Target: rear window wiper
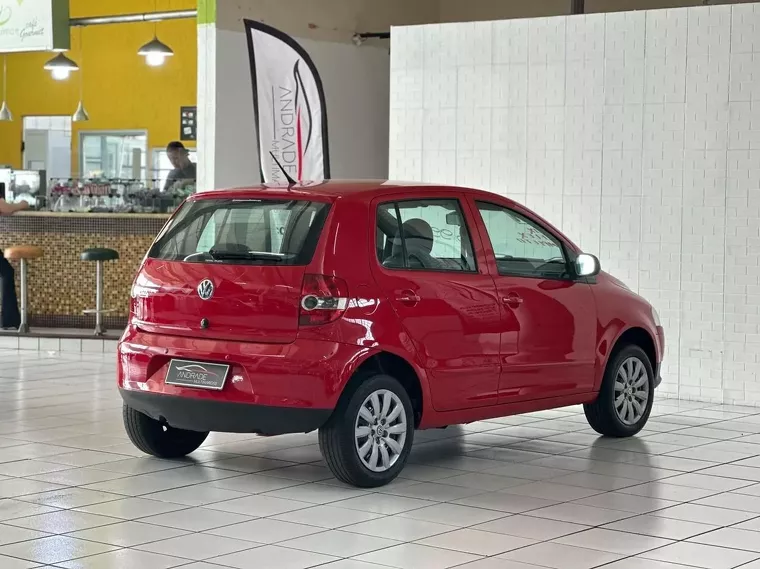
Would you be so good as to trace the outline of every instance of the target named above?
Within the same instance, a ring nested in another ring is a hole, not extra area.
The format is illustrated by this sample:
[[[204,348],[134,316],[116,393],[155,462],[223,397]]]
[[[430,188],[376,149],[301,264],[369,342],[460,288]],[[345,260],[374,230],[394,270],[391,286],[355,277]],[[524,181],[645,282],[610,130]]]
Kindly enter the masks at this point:
[[[215,260],[247,260],[260,261],[283,262],[293,258],[293,254],[289,254],[255,251],[222,251],[211,249],[208,254]]]

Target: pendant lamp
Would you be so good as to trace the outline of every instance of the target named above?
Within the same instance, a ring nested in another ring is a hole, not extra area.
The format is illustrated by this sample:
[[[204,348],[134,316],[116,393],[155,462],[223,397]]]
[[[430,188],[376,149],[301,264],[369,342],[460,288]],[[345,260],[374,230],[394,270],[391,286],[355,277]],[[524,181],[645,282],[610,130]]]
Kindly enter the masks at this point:
[[[72,122],[84,122],[89,121],[89,115],[84,107],[83,103],[81,99],[76,110],[72,117]]]
[[[173,56],[174,54],[173,50],[167,45],[160,41],[156,35],[152,40],[141,47],[138,51],[138,55],[144,56],[147,64],[150,66],[155,67],[163,65],[167,57]]]
[[[80,96],[78,106],[72,117],[72,122],[84,122],[89,121],[89,116],[84,107],[83,100],[83,93],[84,83],[83,79],[84,69],[83,71],[84,63],[83,29],[84,28],[80,28],[80,61],[82,65],[82,69],[79,77],[80,81]]]
[[[0,122],[9,122],[13,120],[13,116],[7,105],[7,55],[4,55],[3,60],[3,97],[2,106],[0,106]]]
[[[145,60],[148,66],[157,67],[163,65],[167,57],[173,56],[174,52],[169,46],[159,40],[157,36],[157,21],[154,19],[154,38],[143,46],[138,51],[138,55],[145,57]],[[157,0],[154,0],[154,13],[158,12],[157,4]]]
[[[79,70],[79,66],[72,60],[67,57],[62,53],[60,53],[51,59],[44,65],[44,69],[51,71],[52,77],[55,79],[60,81],[68,79],[70,72]]]

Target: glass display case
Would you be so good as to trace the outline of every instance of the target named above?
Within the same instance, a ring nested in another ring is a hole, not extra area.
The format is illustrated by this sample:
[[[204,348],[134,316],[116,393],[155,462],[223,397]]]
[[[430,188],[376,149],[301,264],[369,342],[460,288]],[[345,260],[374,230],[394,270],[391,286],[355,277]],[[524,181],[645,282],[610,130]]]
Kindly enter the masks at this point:
[[[52,179],[50,185],[48,202],[52,212],[100,213],[171,213],[195,190],[195,186],[189,186],[169,192],[162,192],[157,189],[157,180],[144,180]]]

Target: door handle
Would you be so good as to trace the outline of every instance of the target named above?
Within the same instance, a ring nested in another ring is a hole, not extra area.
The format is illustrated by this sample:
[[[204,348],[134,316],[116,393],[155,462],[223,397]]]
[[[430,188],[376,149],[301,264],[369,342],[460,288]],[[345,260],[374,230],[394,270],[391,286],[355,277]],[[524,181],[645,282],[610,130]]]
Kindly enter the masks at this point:
[[[501,299],[503,304],[515,308],[519,307],[523,302],[523,298],[516,294],[512,293]]]
[[[411,305],[415,305],[420,302],[421,298],[417,294],[409,290],[400,292],[396,297],[396,300],[402,304]]]

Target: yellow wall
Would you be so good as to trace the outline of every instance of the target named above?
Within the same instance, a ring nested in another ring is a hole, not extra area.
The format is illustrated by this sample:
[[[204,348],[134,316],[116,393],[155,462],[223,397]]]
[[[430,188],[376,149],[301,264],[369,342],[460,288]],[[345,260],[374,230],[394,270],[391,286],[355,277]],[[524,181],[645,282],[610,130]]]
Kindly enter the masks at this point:
[[[160,22],[157,27],[159,38],[174,50],[175,55],[159,68],[150,68],[137,53],[138,48],[153,37],[153,24],[139,23],[72,28],[72,48],[66,55],[76,61],[84,72],[84,102],[91,121],[74,125],[72,141],[72,173],[78,173],[78,130],[148,130],[148,148],[161,147],[179,137],[179,107],[196,104],[197,79],[197,31],[195,19]],[[16,119],[10,123],[0,123],[0,163],[21,168],[22,117],[32,115],[71,115],[75,110],[80,94],[79,72],[74,72],[67,81],[54,81],[42,66],[53,54],[45,53],[8,54],[8,104]],[[127,13],[153,12],[155,0],[132,0],[125,2],[94,0],[70,0],[71,18]],[[197,0],[157,0],[157,10],[195,9]],[[84,55],[81,49],[80,36],[84,45]]]

